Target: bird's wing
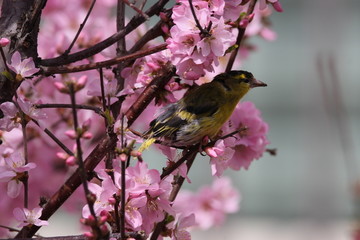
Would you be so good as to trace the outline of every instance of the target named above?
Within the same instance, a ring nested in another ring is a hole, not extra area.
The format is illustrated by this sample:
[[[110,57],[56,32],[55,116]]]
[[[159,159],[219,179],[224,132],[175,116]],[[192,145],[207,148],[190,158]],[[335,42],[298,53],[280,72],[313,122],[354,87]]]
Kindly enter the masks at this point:
[[[212,85],[202,85],[184,98],[184,106],[186,106],[184,110],[197,116],[197,118],[204,117],[209,117],[216,113],[223,104],[225,104],[224,96],[224,92],[220,89],[216,88]]]

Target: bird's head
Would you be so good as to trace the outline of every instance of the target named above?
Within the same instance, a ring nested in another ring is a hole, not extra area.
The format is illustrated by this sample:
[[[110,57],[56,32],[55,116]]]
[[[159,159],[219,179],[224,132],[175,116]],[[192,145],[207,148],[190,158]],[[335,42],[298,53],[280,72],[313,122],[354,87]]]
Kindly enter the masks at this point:
[[[237,70],[239,71],[232,71],[225,73],[220,74],[215,77],[214,80],[219,82],[223,85],[226,90],[231,91],[238,92],[242,92],[246,93],[250,88],[267,86],[268,85],[254,78],[253,74],[249,72],[241,70]]]

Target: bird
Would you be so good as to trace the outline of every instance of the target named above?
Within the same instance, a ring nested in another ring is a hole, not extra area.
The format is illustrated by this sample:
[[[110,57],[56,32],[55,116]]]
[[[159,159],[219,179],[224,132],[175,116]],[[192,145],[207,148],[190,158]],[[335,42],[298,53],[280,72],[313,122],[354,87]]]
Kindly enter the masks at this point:
[[[258,87],[265,87],[267,84],[256,79],[251,72],[241,70],[234,70],[216,75],[212,81],[201,85],[188,91],[179,101],[168,105],[162,108],[161,112],[155,119],[150,122],[150,126],[148,130],[144,132],[142,136],[146,139],[137,151],[141,153],[145,150],[157,140],[161,141],[162,144],[174,147],[184,147],[196,144],[200,142],[205,138],[213,140],[217,135],[222,126],[230,117],[236,106],[240,100],[251,88]]]

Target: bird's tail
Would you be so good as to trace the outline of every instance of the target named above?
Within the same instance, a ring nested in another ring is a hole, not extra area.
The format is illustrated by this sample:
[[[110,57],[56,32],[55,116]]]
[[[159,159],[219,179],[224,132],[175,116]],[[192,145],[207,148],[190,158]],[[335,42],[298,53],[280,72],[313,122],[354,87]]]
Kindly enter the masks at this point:
[[[156,140],[155,138],[149,138],[145,140],[139,148],[138,151],[139,152],[141,153],[152,145]]]

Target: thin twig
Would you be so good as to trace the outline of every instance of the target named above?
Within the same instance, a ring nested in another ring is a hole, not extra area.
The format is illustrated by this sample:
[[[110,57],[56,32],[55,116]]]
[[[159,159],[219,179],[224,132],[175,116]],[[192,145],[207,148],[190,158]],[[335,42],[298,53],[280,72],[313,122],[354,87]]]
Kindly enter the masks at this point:
[[[149,20],[149,16],[138,8],[128,0],[120,0],[122,1],[127,5],[130,7],[136,12],[142,16],[147,20]]]
[[[122,1],[127,5],[130,7],[136,12],[141,15],[147,20],[149,19],[149,16],[140,9],[138,8],[133,4],[127,0],[120,0]]]
[[[229,72],[232,68],[236,58],[237,54],[239,51],[242,39],[244,38],[246,27],[241,27],[239,23],[238,30],[238,34],[237,39],[235,44],[238,46],[238,49],[233,50],[228,61],[228,63],[225,72]],[[248,8],[247,13],[245,17],[246,17],[253,13],[257,0],[251,0],[251,1]]]
[[[187,150],[184,150],[183,156],[180,159],[169,166],[163,169],[163,171],[160,177],[163,179],[167,176],[169,175],[186,161],[191,155],[195,150],[199,150],[199,146],[198,144],[193,146]]]
[[[68,73],[85,71],[95,69],[106,67],[109,67],[122,62],[134,60],[138,58],[146,56],[166,49],[167,45],[168,44],[164,43],[157,46],[147,49],[134,53],[124,56],[118,57],[108,60],[100,62],[74,66],[70,66],[52,67],[41,66],[44,75],[50,75],[60,73]]]
[[[195,144],[192,148],[188,150],[184,150],[183,155],[187,157],[187,171],[188,173],[195,159],[197,153],[200,146],[200,144]],[[176,179],[169,197],[169,201],[172,202],[176,199],[178,193],[181,188],[183,183],[184,183],[185,178],[181,176],[177,176],[179,177]],[[153,232],[151,236],[150,240],[157,240],[161,233],[164,229],[166,224],[166,221],[168,214],[165,214],[165,217],[163,221],[157,223]]]
[[[153,79],[149,84],[149,85],[125,114],[128,120],[128,127],[130,127],[141,113],[156,95],[159,88],[164,87],[174,73],[174,68],[170,68],[163,72],[163,75]],[[52,196],[44,207],[40,219],[43,220],[48,220],[62,205],[73,193],[81,184],[80,169],[78,168],[57,191]],[[115,148],[117,141],[117,137],[115,133],[104,136],[99,142],[99,143],[88,156],[84,162],[85,168],[87,172],[92,172],[95,168],[102,160],[106,155],[107,152],[111,151]],[[20,232],[16,236],[15,238],[31,237],[37,232],[40,227],[33,224],[31,227],[23,227]]]
[[[126,7],[124,1],[120,0],[118,0],[117,7],[117,16],[116,21],[117,31],[122,31],[125,27],[125,9]],[[125,85],[125,80],[121,75],[122,70],[123,70],[127,63],[128,62],[119,62],[113,69],[114,74],[117,81],[117,87],[116,91],[117,93],[123,90]],[[118,117],[121,111],[122,106],[122,102],[125,100],[124,96],[120,96],[116,102],[110,106],[110,102],[109,104],[109,108],[111,111],[115,119]],[[120,39],[117,43],[116,54],[117,57],[121,57],[127,55],[126,44],[126,39],[125,37]]]
[[[74,130],[77,133],[76,140],[77,156],[76,154],[77,161],[80,171],[82,183],[84,189],[85,195],[86,200],[91,214],[94,218],[97,223],[97,217],[94,208],[94,199],[92,199],[91,194],[91,193],[88,187],[87,176],[87,172],[86,172],[82,156],[82,150],[80,138],[81,138],[80,134],[78,134],[78,127],[79,127],[77,114],[76,103],[75,93],[73,84],[70,84],[69,86],[72,109],[73,116]],[[97,237],[101,239],[101,232],[99,227],[96,223],[93,227]]]
[[[100,84],[101,93],[101,97],[102,103],[103,111],[106,111],[106,101],[104,85],[103,70],[102,68],[99,68]],[[105,121],[105,127],[107,127],[107,121]]]
[[[87,14],[84,19],[82,23],[81,23],[79,28],[73,40],[67,50],[62,54],[67,55],[70,53],[70,52],[72,48],[79,36],[86,23],[95,4],[96,0],[93,0],[87,13]]]
[[[133,46],[128,52],[131,53],[133,53],[137,51],[142,48],[145,44],[154,39],[162,35],[163,33],[162,29],[161,28],[163,22],[161,19],[157,24],[146,32]]]
[[[59,66],[69,64],[92,56],[98,53],[115,43],[120,39],[124,37],[146,21],[146,18],[141,15],[139,15],[132,18],[125,28],[125,29],[121,31],[116,33],[103,41],[98,43],[93,46],[75,53],[67,55],[62,55],[58,57],[50,59],[45,59],[40,61],[40,65],[45,66]],[[151,17],[156,14],[158,14],[162,11],[163,7],[167,4],[169,0],[159,0],[145,12],[149,17]],[[99,66],[95,68],[99,68]]]
[[[126,163],[125,161],[121,161],[121,187],[120,212],[120,229],[121,239],[126,239],[125,236],[125,204],[126,186],[125,174],[126,168]],[[130,155],[128,155],[127,160],[128,162],[130,159]]]
[[[0,47],[0,51],[4,64],[4,65],[6,69],[6,71],[10,73],[10,70],[7,64],[5,54],[2,47]]]
[[[64,150],[68,155],[72,156],[74,155],[72,151],[65,146],[62,141],[59,140],[49,129],[45,128],[44,131],[48,136]],[[41,128],[37,120],[33,119],[32,120],[35,124]]]
[[[195,11],[192,0],[188,0],[193,17],[195,21],[195,23],[197,27],[200,31],[200,36],[203,37],[207,37],[209,36],[209,32],[205,30],[206,28],[205,29],[202,27],[199,21],[195,12]]]
[[[26,117],[25,113],[21,110],[20,111],[21,118],[21,122],[23,137],[23,150],[25,162],[25,166],[29,162],[28,155],[28,147],[27,138],[26,125],[27,123],[25,117],[26,119]],[[29,191],[28,180],[28,176],[29,178],[28,172],[26,172],[26,176],[23,180],[24,188],[24,207],[27,208],[28,208],[28,195]]]
[[[34,107],[37,108],[41,109],[42,108],[72,108],[73,106],[70,104],[60,104],[56,103],[54,104],[50,103],[52,104],[35,104]],[[77,109],[81,109],[94,111],[96,113],[104,117],[104,112],[98,107],[87,105],[81,105],[77,104],[74,106]]]

